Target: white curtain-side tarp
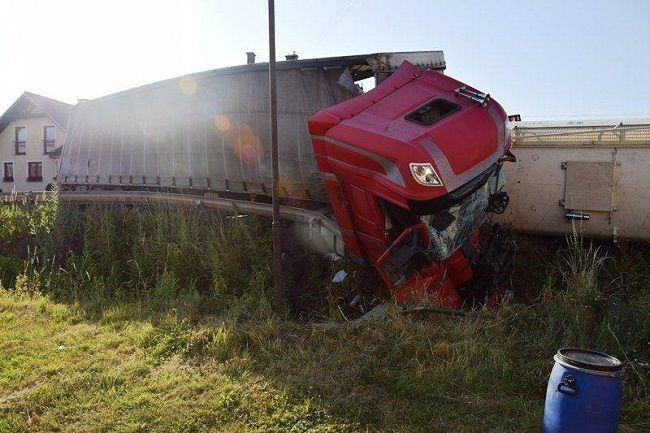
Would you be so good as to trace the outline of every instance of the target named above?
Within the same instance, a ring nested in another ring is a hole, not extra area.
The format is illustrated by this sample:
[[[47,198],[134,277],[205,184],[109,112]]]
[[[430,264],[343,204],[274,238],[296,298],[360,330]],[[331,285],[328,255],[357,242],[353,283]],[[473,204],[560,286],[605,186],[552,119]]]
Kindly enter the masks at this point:
[[[268,73],[265,69],[239,68],[234,71],[218,70],[176,78],[77,104],[73,109],[58,176],[59,181],[66,184],[155,186],[263,194],[270,194],[271,178]],[[277,70],[279,151],[281,196],[326,202],[324,185],[316,166],[307,125],[308,118],[321,109],[356,96],[352,89],[339,85],[339,79],[346,70],[342,67],[329,68],[298,68]]]

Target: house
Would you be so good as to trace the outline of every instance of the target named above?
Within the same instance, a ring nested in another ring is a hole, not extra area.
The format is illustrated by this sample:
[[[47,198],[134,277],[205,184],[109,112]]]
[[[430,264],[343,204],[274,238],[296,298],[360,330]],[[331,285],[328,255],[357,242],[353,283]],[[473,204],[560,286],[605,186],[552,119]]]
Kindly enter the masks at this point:
[[[57,173],[63,144],[65,140],[69,112],[72,105],[29,92],[24,92],[0,118],[0,191],[6,193],[15,189],[15,192],[44,191],[53,183]]]

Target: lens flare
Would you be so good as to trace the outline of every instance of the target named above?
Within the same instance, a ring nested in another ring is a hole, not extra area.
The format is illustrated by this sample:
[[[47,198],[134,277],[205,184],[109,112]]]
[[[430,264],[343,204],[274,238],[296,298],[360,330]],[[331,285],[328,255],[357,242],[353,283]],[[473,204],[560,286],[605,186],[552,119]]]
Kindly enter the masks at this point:
[[[280,196],[288,196],[291,192],[293,188],[293,183],[291,179],[287,177],[281,177],[278,181],[279,192]]]
[[[260,157],[263,153],[262,143],[253,130],[250,125],[236,120],[232,120],[223,115],[216,115],[213,120],[214,126],[221,134],[227,149],[239,158],[245,165],[253,165],[258,163]]]
[[[224,131],[228,131],[230,128],[230,120],[225,116],[221,115],[217,115],[214,119],[214,124],[217,129],[223,132]]]
[[[197,85],[196,81],[192,78],[188,76],[184,76],[186,77],[181,77],[179,81],[179,86],[184,94],[191,96],[195,94],[197,90]]]

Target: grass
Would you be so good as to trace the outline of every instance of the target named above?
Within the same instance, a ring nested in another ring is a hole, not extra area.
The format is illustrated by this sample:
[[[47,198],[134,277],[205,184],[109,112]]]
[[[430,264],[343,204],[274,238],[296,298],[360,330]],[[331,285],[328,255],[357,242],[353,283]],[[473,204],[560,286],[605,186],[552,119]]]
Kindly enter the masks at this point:
[[[625,388],[621,432],[650,431],[650,368],[650,248],[644,245],[592,246],[576,236],[565,241],[522,237],[514,284],[526,294],[493,317],[407,316],[396,305],[388,301],[384,319],[322,331],[311,326],[309,320],[339,320],[332,299],[348,288],[327,284],[333,268],[307,254],[292,254],[284,265],[295,268],[288,290],[294,300],[285,311],[274,311],[270,297],[269,240],[266,221],[246,218],[230,219],[195,211],[155,208],[89,208],[82,212],[58,207],[55,200],[38,203],[31,213],[20,206],[0,207],[1,240],[0,342],[0,432],[101,431],[146,432],[260,431],[269,432],[386,432],[537,432],[540,428],[546,382],[558,346],[573,345],[601,349],[626,361]]]

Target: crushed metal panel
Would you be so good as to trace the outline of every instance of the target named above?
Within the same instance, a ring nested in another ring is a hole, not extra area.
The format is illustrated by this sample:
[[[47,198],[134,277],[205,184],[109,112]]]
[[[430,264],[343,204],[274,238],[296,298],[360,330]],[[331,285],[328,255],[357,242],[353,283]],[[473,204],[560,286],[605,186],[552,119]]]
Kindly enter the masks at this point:
[[[413,64],[421,68],[431,68],[441,71],[445,69],[446,67],[443,51],[415,51],[411,52],[399,52],[379,53],[367,56],[367,62],[375,72],[395,71],[404,61],[408,61]]]
[[[575,161],[570,161],[566,163],[566,182],[565,201],[564,205],[565,209],[580,211],[600,211],[609,212],[613,211],[614,164],[615,163],[609,162]]]

